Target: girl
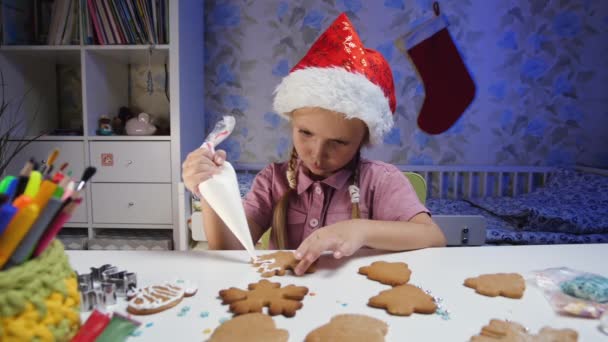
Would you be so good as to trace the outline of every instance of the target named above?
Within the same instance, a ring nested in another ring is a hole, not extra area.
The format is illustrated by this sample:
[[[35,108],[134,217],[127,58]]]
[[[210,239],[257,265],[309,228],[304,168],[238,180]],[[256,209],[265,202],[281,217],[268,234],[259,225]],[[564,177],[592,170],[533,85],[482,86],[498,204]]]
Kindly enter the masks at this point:
[[[363,146],[381,141],[383,135],[391,129],[396,105],[392,75],[387,62],[378,52],[364,47],[346,15],[342,13],[313,45],[306,55],[281,82],[275,91],[274,110],[292,122],[293,148],[288,162],[270,164],[256,176],[251,189],[243,201],[253,241],[257,241],[268,228],[272,227],[271,249],[296,249],[295,255],[300,261],[294,272],[301,275],[324,251],[332,251],[335,258],[349,256],[363,246],[380,249],[398,251],[446,245],[445,237],[439,227],[433,222],[428,211],[420,202],[407,178],[394,166],[378,161],[372,161],[360,158],[360,151]],[[188,155],[183,164],[182,177],[187,188],[198,196],[198,185],[216,174],[226,157],[225,151],[219,150],[214,154],[205,149],[197,149]],[[205,232],[211,249],[241,249],[241,245],[207,203],[201,199]]]

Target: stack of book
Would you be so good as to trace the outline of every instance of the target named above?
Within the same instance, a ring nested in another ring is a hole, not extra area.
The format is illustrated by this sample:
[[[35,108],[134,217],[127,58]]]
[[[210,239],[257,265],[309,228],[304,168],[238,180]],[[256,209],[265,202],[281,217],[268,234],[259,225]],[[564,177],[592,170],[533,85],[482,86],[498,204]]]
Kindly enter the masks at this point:
[[[2,43],[6,45],[34,45],[39,44],[58,45],[79,44],[79,0],[4,0],[0,8],[2,13],[0,22],[2,27]]]
[[[97,44],[101,45],[116,44],[167,44],[169,35],[168,19],[169,13],[168,6],[169,0],[2,0],[0,8],[0,24],[2,44],[7,45],[29,45],[36,44],[59,45],[81,45],[81,40],[86,44]]]
[[[168,44],[168,0],[80,0],[83,6],[87,7],[88,11],[83,11],[83,38],[86,44],[98,44],[102,45],[113,44]]]

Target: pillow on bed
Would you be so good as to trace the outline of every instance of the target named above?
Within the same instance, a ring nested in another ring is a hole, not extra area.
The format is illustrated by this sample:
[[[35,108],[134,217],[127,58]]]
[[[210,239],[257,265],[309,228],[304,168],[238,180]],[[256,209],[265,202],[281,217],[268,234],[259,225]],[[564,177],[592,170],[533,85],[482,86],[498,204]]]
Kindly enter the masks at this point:
[[[608,206],[608,177],[560,171],[552,178],[547,187],[538,189],[531,193],[512,197],[496,197],[471,199],[470,203],[501,217],[516,226],[519,230],[559,232],[578,234],[608,233],[608,216],[605,211]]]

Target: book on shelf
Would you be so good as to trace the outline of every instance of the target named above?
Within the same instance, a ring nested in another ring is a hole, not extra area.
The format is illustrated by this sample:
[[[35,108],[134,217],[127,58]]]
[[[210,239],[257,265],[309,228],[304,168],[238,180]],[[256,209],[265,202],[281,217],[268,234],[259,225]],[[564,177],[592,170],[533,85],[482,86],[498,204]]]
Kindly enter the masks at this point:
[[[79,0],[2,0],[0,8],[2,12],[0,23],[2,30],[2,44],[9,45],[61,45],[80,44],[79,23]]]
[[[87,34],[84,41],[88,44],[110,45],[115,44],[168,44],[168,0],[81,0],[85,12],[83,22],[84,30]]]
[[[0,5],[0,33],[1,43],[7,45],[78,45],[82,42],[87,45],[136,44],[168,44],[169,23],[168,6],[170,0],[1,0]]]

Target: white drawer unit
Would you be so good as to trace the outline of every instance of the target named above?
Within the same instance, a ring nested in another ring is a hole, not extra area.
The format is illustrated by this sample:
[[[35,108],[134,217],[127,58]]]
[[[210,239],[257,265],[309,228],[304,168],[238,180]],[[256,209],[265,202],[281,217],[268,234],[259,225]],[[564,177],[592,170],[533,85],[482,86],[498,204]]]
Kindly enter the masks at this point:
[[[67,170],[72,171],[72,178],[80,178],[84,170],[84,163],[85,159],[84,148],[84,143],[81,141],[36,141],[29,144],[19,152],[11,162],[6,170],[6,174],[14,175],[18,175],[21,169],[30,158],[34,158],[39,163],[46,161],[49,155],[56,147],[60,152],[54,164],[55,171],[65,162],[69,163]],[[15,146],[18,142],[14,142],[11,146]]]
[[[92,183],[91,188],[93,211],[93,223],[114,224],[172,224],[172,217],[171,184],[148,184]]]
[[[72,176],[75,180],[79,179],[84,170],[84,165],[85,156],[84,143],[81,141],[61,141],[46,140],[31,142],[16,155],[7,168],[6,174],[17,176],[25,164],[31,157],[39,163],[46,162],[49,155],[54,149],[59,149],[60,152],[54,164],[54,169],[58,170],[61,165],[66,162],[70,165],[65,169],[72,172]],[[73,214],[68,223],[87,223],[87,204],[84,200]],[[16,146],[17,142],[13,142],[12,146]]]
[[[86,201],[82,201],[81,203],[73,213],[68,223],[81,223],[86,224],[87,222],[87,207],[88,205]]]
[[[142,183],[167,183],[171,182],[171,171],[170,142],[166,141],[143,141],[137,142],[131,141],[127,142],[115,141],[92,141],[90,144],[90,153],[91,165],[97,167],[97,172],[92,182],[124,182],[129,183],[133,182]]]

